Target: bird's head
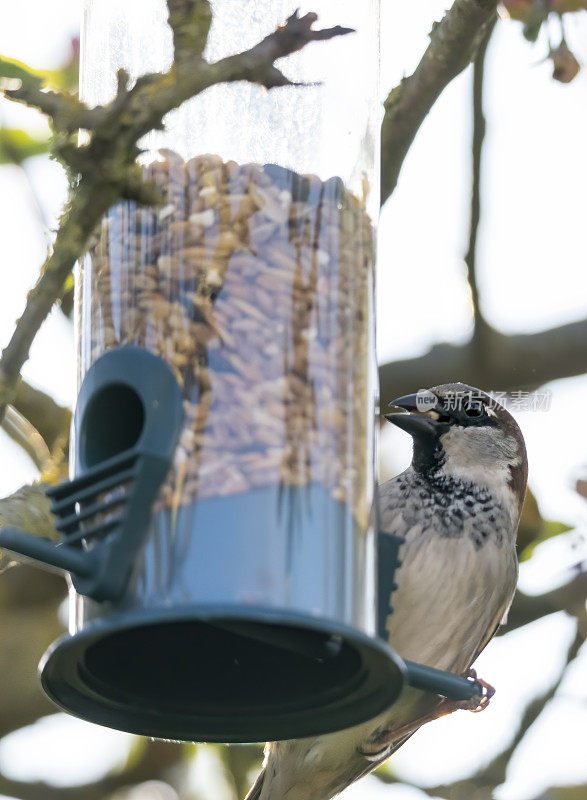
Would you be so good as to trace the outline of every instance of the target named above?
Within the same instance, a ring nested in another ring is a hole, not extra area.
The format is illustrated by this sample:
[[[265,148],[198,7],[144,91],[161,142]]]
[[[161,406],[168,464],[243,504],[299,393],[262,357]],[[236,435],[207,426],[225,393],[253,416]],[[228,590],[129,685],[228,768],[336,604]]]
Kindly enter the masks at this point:
[[[437,386],[395,399],[391,404],[410,413],[385,414],[387,420],[411,434],[414,442],[413,469],[425,475],[443,474],[484,485],[495,491],[509,489],[515,497],[520,510],[525,491],[527,476],[527,457],[523,436],[515,420],[507,410],[484,392],[462,383],[453,383]]]

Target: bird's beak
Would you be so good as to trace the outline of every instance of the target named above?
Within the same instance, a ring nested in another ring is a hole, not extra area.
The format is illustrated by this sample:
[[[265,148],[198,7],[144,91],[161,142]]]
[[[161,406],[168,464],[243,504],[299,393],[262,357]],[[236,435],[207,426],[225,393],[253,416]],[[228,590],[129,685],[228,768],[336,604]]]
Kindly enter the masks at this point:
[[[401,396],[393,401],[388,405],[402,408],[411,413],[404,414],[400,413],[393,413],[384,415],[387,420],[408,433],[415,439],[427,439],[438,436],[446,432],[449,428],[448,424],[435,419],[438,415],[433,406],[425,410],[421,409],[416,394]]]
[[[418,399],[418,394],[410,394],[398,398],[390,402],[389,406],[399,407],[408,411],[414,411],[419,410]]]
[[[416,438],[420,439],[425,438],[435,437],[446,431],[448,427],[446,423],[440,423],[423,414],[414,414],[410,413],[406,414],[397,413],[384,415],[386,419]]]

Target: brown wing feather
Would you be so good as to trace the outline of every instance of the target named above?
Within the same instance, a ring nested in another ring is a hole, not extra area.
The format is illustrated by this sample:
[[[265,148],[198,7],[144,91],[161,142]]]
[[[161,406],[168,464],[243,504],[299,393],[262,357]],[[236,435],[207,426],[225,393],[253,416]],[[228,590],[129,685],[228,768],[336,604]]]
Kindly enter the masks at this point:
[[[243,800],[259,800],[264,781],[265,773],[265,769],[262,769],[254,783],[246,796]]]
[[[507,614],[513,600],[513,593],[511,597],[500,608],[494,619],[494,625],[489,626],[485,637],[481,641],[479,646],[476,651],[471,664],[472,664],[476,661],[478,657],[500,628],[502,621]]]

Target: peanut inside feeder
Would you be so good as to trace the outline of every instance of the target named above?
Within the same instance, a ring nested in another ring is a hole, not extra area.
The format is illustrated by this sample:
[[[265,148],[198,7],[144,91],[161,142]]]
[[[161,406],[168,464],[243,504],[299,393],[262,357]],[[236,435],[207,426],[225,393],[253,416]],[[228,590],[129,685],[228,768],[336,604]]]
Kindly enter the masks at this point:
[[[160,494],[157,507],[171,509],[217,495],[229,495],[272,484],[287,487],[319,482],[350,508],[356,521],[366,527],[371,498],[366,496],[370,428],[368,343],[374,257],[373,230],[363,204],[336,177],[323,181],[314,175],[302,175],[273,164],[239,164],[206,154],[187,161],[167,149],[145,168],[145,179],[154,181],[164,195],[163,206],[148,209],[126,201],[111,210],[94,238],[82,272],[82,293],[92,304],[85,321],[91,329],[91,347],[80,352],[82,374],[103,351],[125,344],[137,344],[162,357],[171,366],[184,395],[185,423],[171,472]]]

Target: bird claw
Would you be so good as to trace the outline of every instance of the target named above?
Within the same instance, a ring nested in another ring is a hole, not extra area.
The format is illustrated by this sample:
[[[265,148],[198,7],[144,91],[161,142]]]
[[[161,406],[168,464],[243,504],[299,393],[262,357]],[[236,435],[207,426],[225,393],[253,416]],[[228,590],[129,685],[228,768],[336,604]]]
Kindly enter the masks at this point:
[[[424,724],[452,713],[457,710],[466,710],[476,713],[485,710],[496,690],[488,683],[477,677],[476,670],[470,668],[465,677],[472,683],[479,687],[480,691],[468,700],[460,701],[451,700],[446,698],[441,701],[435,709],[404,726],[394,729],[382,727],[374,731],[359,750],[360,754],[369,762],[378,763],[386,759],[391,753],[395,745],[403,738],[410,735]]]
[[[475,695],[468,700],[462,702],[458,707],[463,709],[468,710],[474,713],[478,713],[486,709],[495,693],[495,688],[483,680],[477,677],[477,671],[471,668],[466,677],[473,683],[481,687],[481,693]]]

